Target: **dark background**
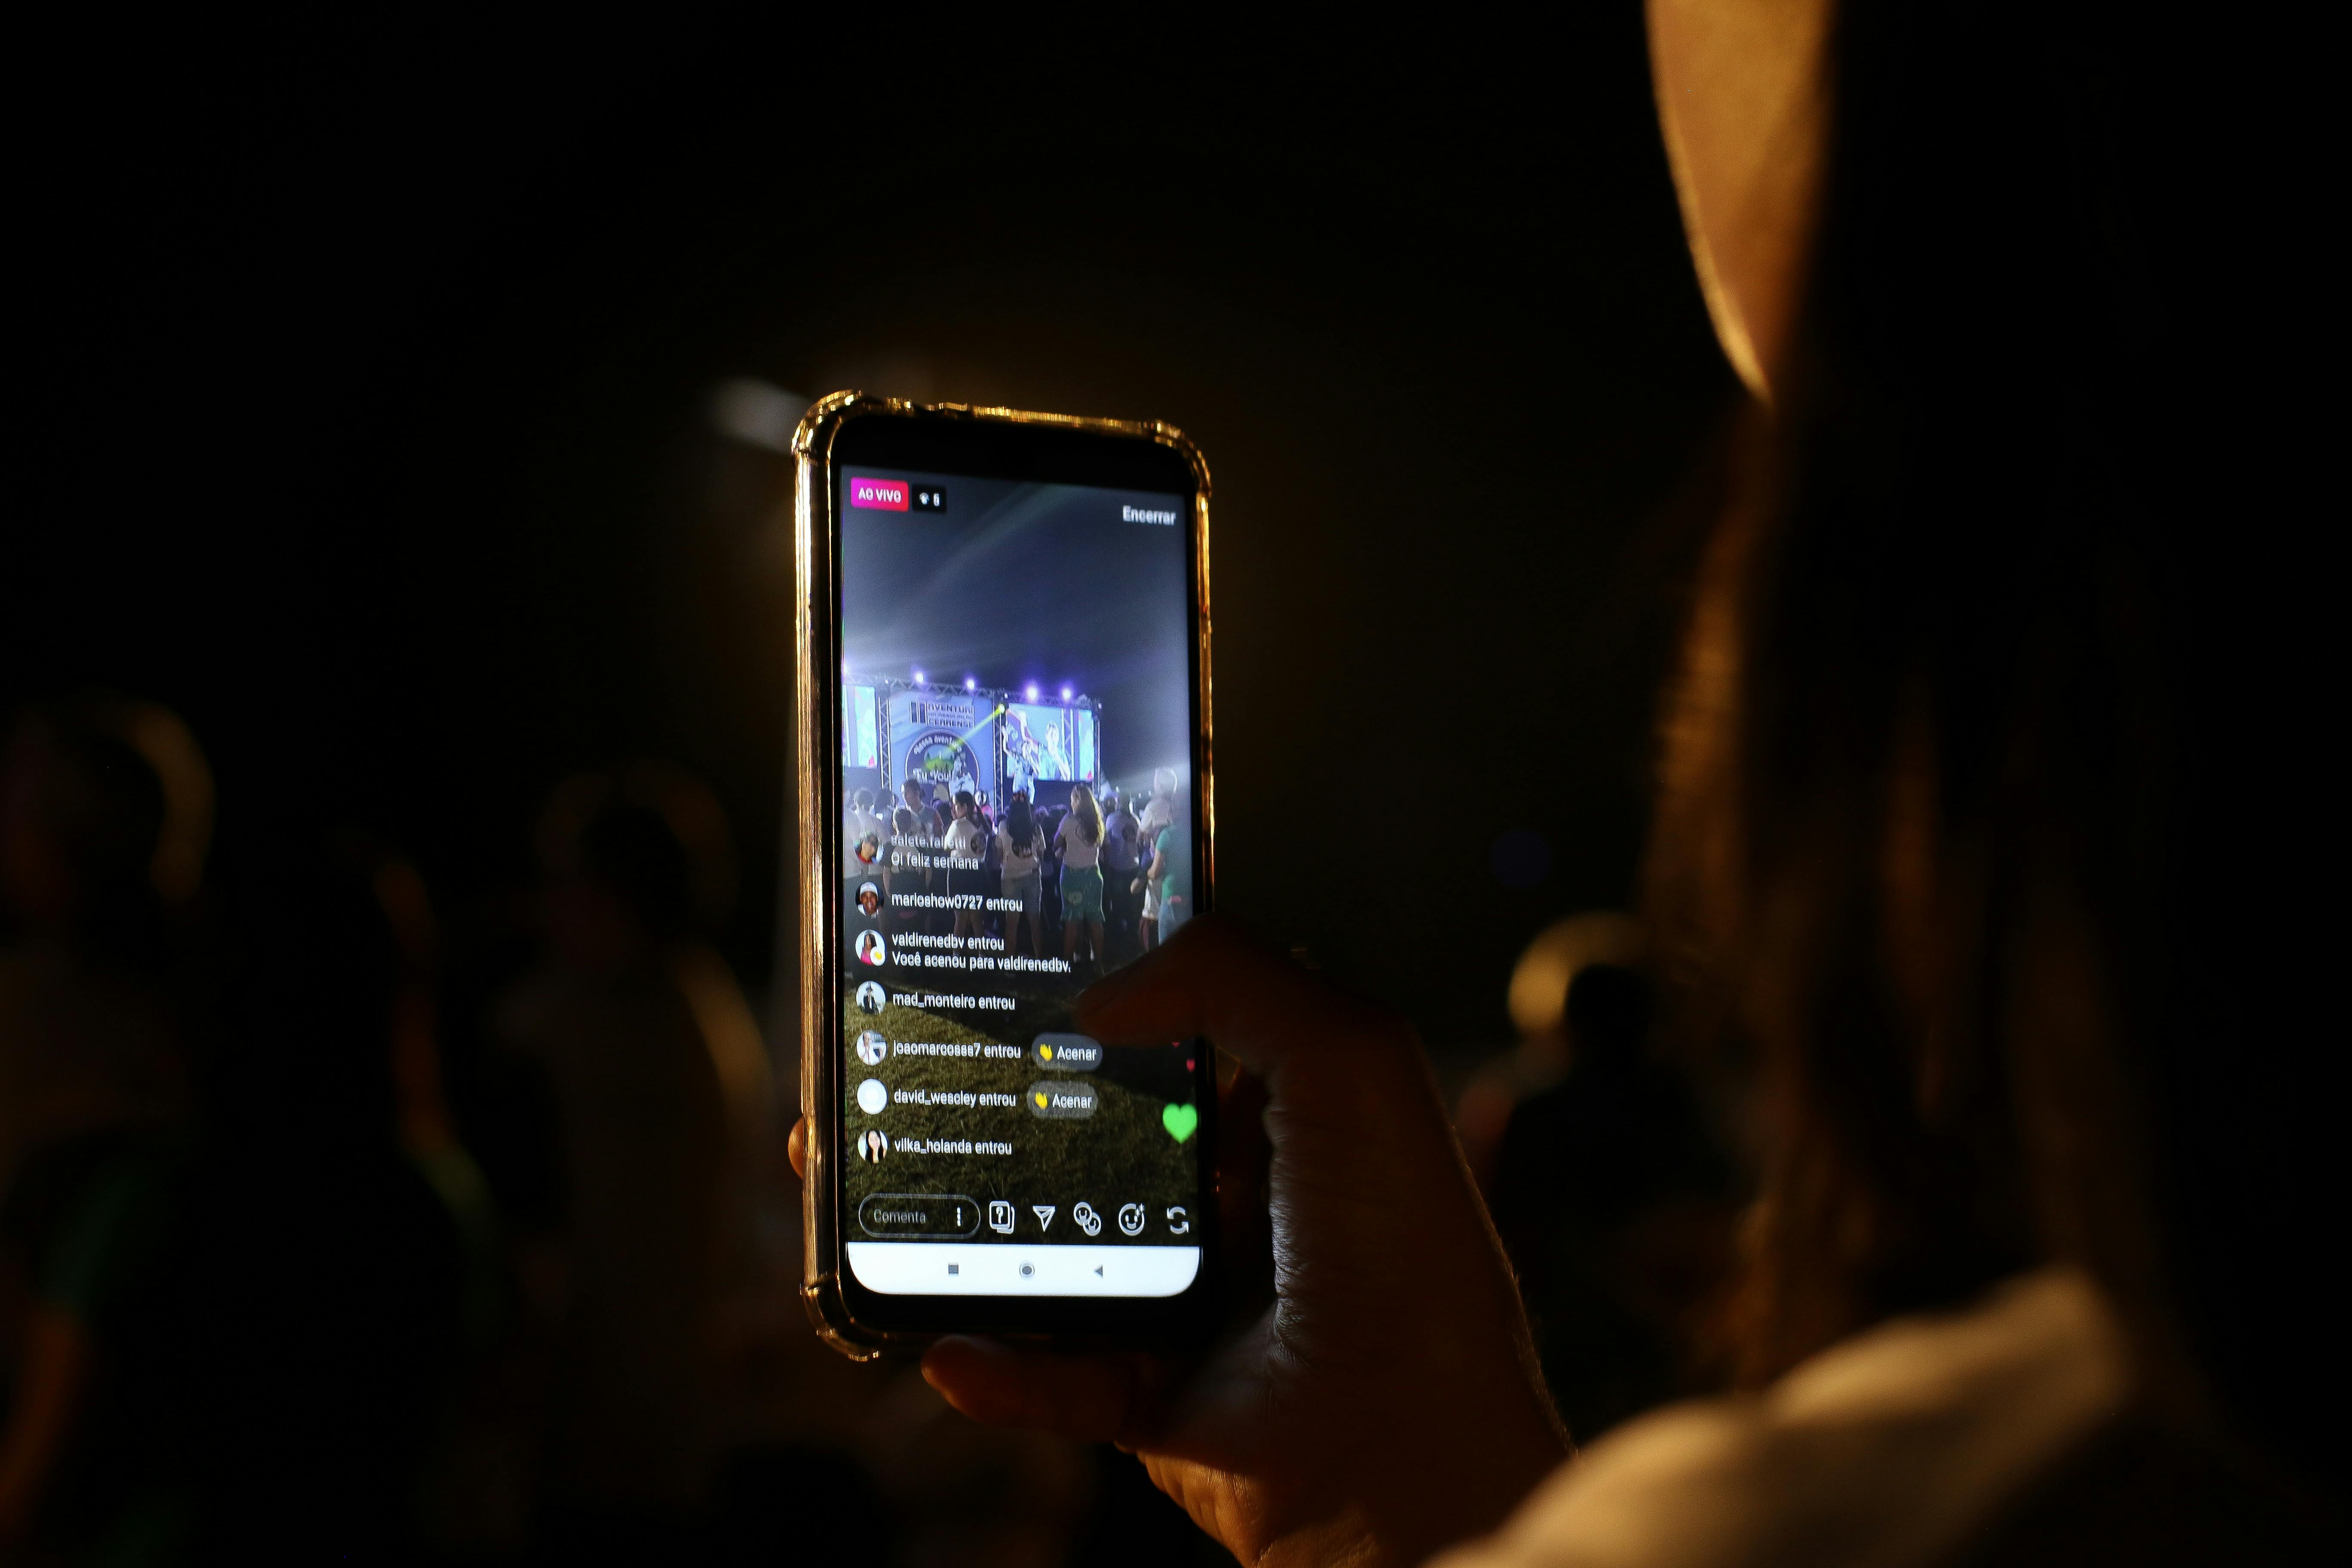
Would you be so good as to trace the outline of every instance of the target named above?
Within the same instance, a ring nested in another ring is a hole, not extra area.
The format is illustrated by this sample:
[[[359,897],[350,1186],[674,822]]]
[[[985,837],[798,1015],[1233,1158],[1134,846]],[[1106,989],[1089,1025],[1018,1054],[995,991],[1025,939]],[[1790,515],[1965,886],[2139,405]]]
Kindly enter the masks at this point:
[[[530,825],[549,786],[570,771],[657,755],[704,776],[730,807],[746,875],[728,950],[755,991],[768,972],[784,760],[783,459],[714,428],[712,388],[744,376],[807,395],[839,387],[1173,421],[1202,443],[1216,478],[1220,863],[1227,908],[1410,1012],[1435,1045],[1503,1037],[1503,979],[1524,940],[1555,912],[1626,900],[1641,829],[1651,700],[1672,618],[1672,571],[1732,383],[1706,331],[1650,108],[1638,6],[1562,7],[1531,31],[1440,37],[1364,19],[1342,50],[1328,34],[934,31],[897,16],[863,32],[645,20],[498,37],[453,16],[30,39],[18,58],[10,358],[19,374],[1,607],[0,700],[105,684],[177,707],[211,753],[221,784],[216,863],[263,838],[355,820],[411,852],[450,910],[526,870]]]

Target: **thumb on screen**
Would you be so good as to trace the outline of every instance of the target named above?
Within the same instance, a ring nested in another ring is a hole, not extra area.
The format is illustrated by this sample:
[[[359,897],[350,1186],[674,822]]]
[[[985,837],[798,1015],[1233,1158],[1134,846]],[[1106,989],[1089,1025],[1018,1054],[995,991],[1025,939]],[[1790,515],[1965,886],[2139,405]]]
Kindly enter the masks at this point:
[[[1087,1033],[1110,1041],[1154,1042],[1203,1036],[1254,1070],[1268,1074],[1300,1054],[1318,1052],[1338,1040],[1394,1032],[1397,1021],[1320,981],[1213,916],[1189,921],[1177,935],[1135,963],[1091,987],[1078,1002],[1078,1023]]]

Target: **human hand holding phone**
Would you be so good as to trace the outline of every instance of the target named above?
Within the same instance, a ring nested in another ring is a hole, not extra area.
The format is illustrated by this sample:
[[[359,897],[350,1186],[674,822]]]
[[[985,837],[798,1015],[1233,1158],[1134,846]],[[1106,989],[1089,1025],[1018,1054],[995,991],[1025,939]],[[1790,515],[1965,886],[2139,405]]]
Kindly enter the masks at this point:
[[[1187,1363],[1148,1353],[1071,1354],[968,1337],[942,1338],[925,1354],[924,1373],[960,1411],[989,1424],[1040,1428],[1129,1447],[1199,1525],[1244,1563],[1406,1563],[1496,1526],[1570,1449],[1540,1383],[1517,1291],[1409,1027],[1204,918],[1139,963],[1090,989],[1079,1005],[1083,1026],[1107,1042],[1205,1036],[1265,1079],[1276,1300],[1205,1357]]]

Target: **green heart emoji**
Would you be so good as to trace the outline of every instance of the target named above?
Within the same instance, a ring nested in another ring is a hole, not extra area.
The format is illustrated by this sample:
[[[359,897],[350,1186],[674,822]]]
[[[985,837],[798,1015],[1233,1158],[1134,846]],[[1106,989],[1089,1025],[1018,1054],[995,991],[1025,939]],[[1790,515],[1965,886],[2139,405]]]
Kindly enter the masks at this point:
[[[1180,1143],[1188,1140],[1196,1131],[1199,1122],[1199,1111],[1193,1104],[1169,1103],[1163,1107],[1162,1119],[1163,1125],[1170,1135]]]

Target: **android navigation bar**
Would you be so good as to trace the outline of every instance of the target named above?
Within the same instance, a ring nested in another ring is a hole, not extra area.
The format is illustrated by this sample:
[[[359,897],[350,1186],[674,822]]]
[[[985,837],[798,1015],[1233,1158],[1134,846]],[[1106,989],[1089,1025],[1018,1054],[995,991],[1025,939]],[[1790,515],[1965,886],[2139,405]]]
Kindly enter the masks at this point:
[[[1024,1246],[943,1242],[866,1242],[846,1243],[850,1264],[860,1285],[877,1293],[912,1295],[1105,1295],[1163,1297],[1180,1294],[1199,1274],[1202,1249],[1195,1246],[1055,1244]]]

